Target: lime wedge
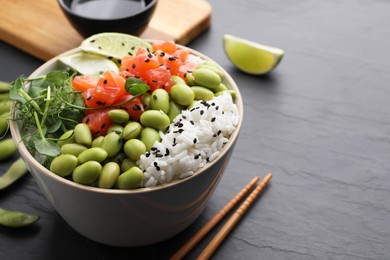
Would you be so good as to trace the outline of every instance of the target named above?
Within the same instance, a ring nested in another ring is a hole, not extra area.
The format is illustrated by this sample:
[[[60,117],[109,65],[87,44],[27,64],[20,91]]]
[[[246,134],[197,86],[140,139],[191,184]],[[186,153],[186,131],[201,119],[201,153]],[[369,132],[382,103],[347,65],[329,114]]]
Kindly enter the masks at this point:
[[[91,36],[82,42],[80,48],[85,51],[102,55],[108,57],[116,58],[117,59],[121,59],[125,56],[135,54],[139,47],[151,48],[150,43],[138,37],[126,34],[118,33],[100,33]]]
[[[260,75],[265,74],[271,71],[279,64],[282,59],[284,55],[284,51],[280,49],[273,47],[253,42],[227,34],[223,36],[223,44],[225,52],[230,60],[237,68],[246,73],[256,75]]]
[[[60,61],[67,66],[83,75],[87,75],[96,76],[102,74],[104,71],[109,70],[115,72],[119,71],[118,67],[116,63],[106,57],[81,51],[71,54],[58,57]]]

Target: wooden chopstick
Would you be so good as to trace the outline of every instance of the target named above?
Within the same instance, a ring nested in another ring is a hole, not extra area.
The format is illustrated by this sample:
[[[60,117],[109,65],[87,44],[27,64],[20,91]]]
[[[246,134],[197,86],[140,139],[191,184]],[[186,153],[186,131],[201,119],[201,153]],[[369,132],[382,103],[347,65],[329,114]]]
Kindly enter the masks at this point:
[[[234,213],[209,244],[204,250],[198,257],[197,260],[209,259],[215,251],[234,227],[246,211],[252,204],[259,195],[265,186],[272,177],[270,172],[263,180],[251,193],[248,197]]]
[[[170,260],[175,260],[182,259],[209,233],[211,229],[215,227],[227,214],[245,195],[258,181],[260,177],[254,177],[235,197],[231,200],[201,229],[171,257]]]

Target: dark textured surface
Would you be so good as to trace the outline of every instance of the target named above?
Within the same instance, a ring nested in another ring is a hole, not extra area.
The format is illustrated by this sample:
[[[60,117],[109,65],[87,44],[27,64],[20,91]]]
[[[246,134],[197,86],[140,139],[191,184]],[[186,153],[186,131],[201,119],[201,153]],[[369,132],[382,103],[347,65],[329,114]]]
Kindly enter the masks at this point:
[[[39,214],[43,217],[34,227],[21,230],[0,229],[0,259],[96,259],[166,259],[204,224],[242,187],[256,174],[263,178],[268,171],[275,175],[268,187],[214,255],[214,259],[390,259],[390,85],[390,2],[377,0],[287,1],[234,0],[222,1],[212,0],[213,12],[212,27],[189,46],[215,59],[230,73],[240,88],[245,102],[245,115],[243,129],[227,170],[204,213],[190,228],[172,239],[152,246],[137,248],[117,248],[100,245],[83,238],[68,227],[54,211],[40,192],[31,176],[26,177],[12,188],[0,193],[0,207]],[[228,33],[281,48],[286,51],[286,56],[277,69],[268,76],[258,77],[245,75],[234,69],[227,59],[222,48],[222,35]],[[0,43],[0,79],[9,81],[21,74],[27,75],[42,63],[5,44]],[[190,254],[189,259],[194,259],[209,241],[209,237]],[[4,172],[8,164],[1,163],[0,171]]]

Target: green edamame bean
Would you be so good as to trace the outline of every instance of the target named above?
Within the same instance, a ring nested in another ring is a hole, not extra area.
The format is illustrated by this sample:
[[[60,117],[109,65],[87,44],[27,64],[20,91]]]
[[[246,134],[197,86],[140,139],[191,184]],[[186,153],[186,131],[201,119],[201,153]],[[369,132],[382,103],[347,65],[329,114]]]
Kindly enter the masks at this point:
[[[147,127],[151,127],[160,130],[164,131],[169,125],[170,124],[170,120],[167,114],[166,114],[160,110],[161,111],[153,110],[148,110],[144,112],[141,114],[140,119],[141,124]]]
[[[1,176],[0,177],[0,190],[4,189],[14,183],[28,172],[28,170],[25,163],[24,163],[23,159],[20,158],[13,162],[7,171]]]
[[[228,90],[227,86],[223,83],[222,83],[213,91],[216,93],[221,91]]]
[[[104,140],[104,136],[99,136],[95,138],[92,142],[91,147],[100,147],[103,140]]]
[[[147,92],[143,94],[142,97],[142,101],[144,108],[145,111],[150,109],[150,105],[151,95]]]
[[[183,107],[177,104],[173,101],[170,101],[170,106],[168,114],[168,118],[169,116],[171,123],[175,119],[177,115],[181,114],[181,112],[183,109]]]
[[[173,75],[172,74],[171,79],[174,84],[180,84],[178,83],[182,84],[186,84],[185,80],[179,76]]]
[[[125,158],[122,162],[120,168],[120,169],[122,173],[125,172],[131,168],[135,166],[136,166],[136,164],[128,158]]]
[[[11,211],[0,208],[0,225],[8,227],[17,228],[21,227],[28,226],[38,221],[40,218],[39,216],[25,213],[24,212],[16,211]]]
[[[129,115],[125,110],[119,109],[113,109],[108,112],[108,115],[113,122],[119,124],[123,124],[129,121]]]
[[[230,94],[234,100],[236,97],[236,92],[233,90],[228,90],[230,89],[221,91],[215,93],[215,96],[218,96],[226,92]]]
[[[10,100],[9,94],[7,93],[0,93],[0,102],[1,102],[5,101]]]
[[[0,142],[0,161],[4,160],[9,158],[17,152],[17,147],[15,143],[12,138],[8,138],[1,141]]]
[[[80,165],[75,168],[72,174],[73,181],[77,183],[87,185],[91,184],[98,179],[101,173],[102,169],[102,167],[100,163],[96,161],[88,161]]]
[[[178,104],[183,106],[187,106],[192,103],[192,102],[194,99],[194,94],[192,90],[188,85],[182,84],[176,84],[172,86],[171,91],[171,99],[177,103]]]
[[[151,95],[150,104],[150,108],[154,110],[160,110],[167,114],[169,110],[169,96],[168,92],[163,89],[156,89]]]
[[[146,152],[146,146],[141,140],[137,139],[130,139],[125,143],[123,148],[125,153],[128,157],[130,159],[134,161],[137,161],[140,157],[140,156]]]
[[[148,152],[157,140],[158,143],[161,139],[158,131],[152,128],[146,127],[141,132],[140,139],[145,145]]]
[[[122,138],[123,136],[123,139],[127,140],[135,138],[137,138],[141,132],[142,128],[141,124],[137,122],[129,122],[124,128]]]
[[[224,74],[220,67],[215,63],[211,61],[205,61],[205,62],[201,64],[201,65],[197,67],[199,68],[203,68],[210,69],[217,73],[221,78],[221,80],[224,76]]]
[[[73,155],[77,157],[80,153],[88,149],[86,146],[80,144],[74,143],[68,143],[70,144],[65,144],[60,148],[61,154],[69,154]]]
[[[120,174],[120,167],[117,163],[113,162],[108,162],[103,166],[102,170],[98,179],[98,187],[103,188],[109,189],[113,187],[117,181],[118,178]]]
[[[221,83],[221,78],[217,73],[212,70],[204,68],[198,68],[194,70],[193,74],[195,82],[198,85],[203,86],[212,90],[217,88]]]
[[[1,114],[0,115],[0,137],[1,137],[7,133],[9,128],[9,120],[10,112],[5,112]]]
[[[187,74],[186,72],[185,80],[186,78],[186,83],[188,86],[192,86],[195,85],[195,80],[193,74],[188,72]]]
[[[107,157],[111,157],[119,153],[119,152],[122,148],[122,137],[115,132],[111,132],[105,136],[100,146],[100,148],[104,149],[107,153]]]
[[[60,176],[65,177],[70,175],[78,165],[78,159],[76,156],[69,154],[62,154],[57,157],[54,158],[50,165],[50,171]]]
[[[112,125],[108,128],[107,133],[115,132],[117,134],[121,136],[122,136],[122,135],[124,128],[124,127],[118,124],[114,124]]]
[[[80,144],[82,144],[88,147],[90,147],[92,143],[92,135],[90,129],[88,125],[84,123],[80,123],[75,126],[74,131],[75,141]]]
[[[4,113],[5,112],[10,112],[11,107],[12,103],[12,101],[11,100],[7,100],[5,101],[1,101],[0,104],[0,114]]]
[[[11,90],[10,89],[11,84],[7,82],[1,81],[0,82],[0,93],[7,93]]]
[[[78,162],[81,164],[83,164],[89,161],[95,161],[99,162],[99,163],[103,161],[107,158],[108,154],[106,150],[100,147],[92,147],[80,153],[78,157]]]
[[[61,147],[65,144],[70,143],[74,143],[76,142],[74,134],[74,130],[69,130],[62,134],[61,136],[57,142],[58,146]]]
[[[120,189],[131,189],[138,188],[142,183],[144,176],[144,175],[141,169],[137,167],[133,167],[128,170],[120,175],[117,181],[117,187]]]
[[[210,100],[214,98],[214,92],[207,88],[200,86],[192,86],[191,89],[193,90],[195,97],[194,99],[197,100]]]

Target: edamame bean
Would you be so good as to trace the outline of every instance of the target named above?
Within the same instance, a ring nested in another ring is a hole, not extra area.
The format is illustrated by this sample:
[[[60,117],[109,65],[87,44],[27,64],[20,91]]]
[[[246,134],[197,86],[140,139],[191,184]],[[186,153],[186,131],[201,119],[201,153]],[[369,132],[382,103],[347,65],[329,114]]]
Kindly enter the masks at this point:
[[[77,157],[80,153],[88,149],[86,146],[80,144],[74,143],[68,143],[70,144],[65,144],[60,148],[61,154],[69,154],[73,155]]]
[[[221,78],[223,78],[224,74],[222,70],[218,67],[218,65],[213,62],[209,61],[206,61],[199,66],[196,68],[203,68],[212,70],[217,73],[220,77]]]
[[[197,100],[210,100],[214,98],[214,92],[207,88],[200,86],[192,86],[191,89],[193,90],[195,97],[194,99]]]
[[[156,110],[160,110],[167,114],[169,110],[169,96],[168,92],[163,89],[155,89],[151,95],[150,104],[151,109]]]
[[[137,122],[129,122],[124,128],[122,138],[123,136],[123,139],[127,140],[135,138],[137,138],[141,132],[142,128],[141,124]]]
[[[145,111],[150,109],[150,105],[151,95],[147,92],[143,94],[142,97],[142,101],[144,108]]]
[[[115,124],[111,125],[108,129],[107,133],[115,132],[116,133],[121,136],[122,136],[122,135],[124,128],[124,127],[118,124]]]
[[[98,187],[103,188],[109,189],[113,187],[115,184],[120,174],[120,167],[117,163],[113,162],[107,162],[103,167],[100,175],[98,179]]]
[[[172,86],[170,94],[171,94],[171,99],[177,103],[178,104],[183,106],[187,106],[192,103],[192,102],[194,99],[194,94],[192,90],[188,85],[182,84],[176,84]]]
[[[148,110],[146,111],[141,114],[140,119],[141,124],[147,127],[151,127],[163,131],[169,126],[170,122],[168,115],[161,111],[153,110]]]
[[[101,173],[102,169],[102,167],[100,163],[96,161],[88,161],[80,165],[75,168],[72,174],[73,181],[77,183],[87,185],[91,184],[98,179]]]
[[[216,93],[215,92],[215,96],[219,96],[223,94],[224,93],[229,93],[232,97],[234,100],[236,97],[236,92],[233,90],[229,90],[229,89],[227,90],[220,91]]]
[[[142,183],[144,176],[144,175],[141,169],[137,167],[133,167],[128,170],[120,175],[117,181],[117,187],[120,189],[131,189],[138,188]]]
[[[15,143],[12,138],[8,138],[1,141],[0,142],[0,161],[4,160],[9,158],[17,152],[17,147]]]
[[[74,130],[69,130],[62,134],[61,136],[57,142],[58,146],[61,147],[65,144],[70,143],[75,143],[76,141],[74,135]]]
[[[181,112],[183,109],[183,107],[177,104],[173,101],[170,101],[170,106],[168,114],[168,116],[170,119],[171,123],[172,123],[174,119],[175,119],[177,115],[181,114]]]
[[[88,147],[90,147],[92,143],[92,135],[90,129],[88,125],[84,123],[80,123],[75,126],[74,131],[75,141],[80,144],[82,144]]]
[[[7,100],[5,101],[1,101],[0,104],[0,114],[1,114],[5,112],[9,112],[11,108],[12,102],[11,100]]]
[[[38,221],[40,218],[39,216],[25,213],[24,212],[16,211],[11,211],[0,208],[0,225],[8,227],[17,228],[27,226],[32,224]]]
[[[20,158],[13,162],[7,171],[1,176],[0,177],[0,190],[4,189],[14,183],[28,172],[28,170],[23,160],[23,159]]]
[[[195,85],[195,82],[193,74],[189,72],[187,72],[185,77],[186,81],[186,83],[188,86],[192,86]]]
[[[113,109],[108,112],[108,115],[113,122],[119,124],[123,124],[129,121],[129,115],[125,110],[119,109]]]
[[[86,150],[79,154],[78,159],[79,163],[82,164],[83,164],[89,161],[95,161],[99,162],[99,163],[103,161],[107,158],[108,154],[106,150],[102,148],[98,147],[93,147]]]
[[[111,157],[119,153],[119,152],[122,148],[122,137],[115,132],[111,132],[105,136],[100,146],[100,148],[104,149],[107,153],[107,157]]]
[[[95,138],[92,142],[91,147],[100,147],[103,140],[104,140],[104,136],[99,136]]]
[[[5,112],[1,114],[0,115],[0,137],[1,137],[7,133],[9,128],[9,120],[10,112]]]
[[[69,154],[62,154],[57,157],[54,158],[50,165],[50,171],[60,176],[65,177],[70,175],[78,165],[78,159],[76,156]]]
[[[140,157],[140,156],[146,152],[146,147],[144,143],[141,140],[137,139],[129,139],[124,145],[124,151],[128,158],[134,161],[137,161]]]
[[[128,158],[125,158],[122,162],[120,168],[120,169],[122,173],[127,171],[128,170],[132,167],[136,166],[136,164]]]
[[[222,83],[214,90],[215,92],[216,93],[224,90],[228,90],[228,89],[224,83]]]
[[[198,85],[206,87],[212,90],[217,88],[221,83],[221,78],[217,73],[212,70],[203,68],[198,68],[194,70],[193,74],[195,82]]]
[[[10,89],[11,84],[7,82],[1,81],[0,82],[0,92],[3,93],[8,93]]]
[[[141,132],[140,139],[145,145],[148,152],[157,140],[158,143],[161,139],[158,131],[152,128],[146,127]]]
[[[180,84],[178,83],[182,84],[186,84],[185,80],[179,76],[173,75],[172,74],[171,79],[174,84]]]
[[[7,93],[0,93],[0,102],[1,102],[5,101],[10,100],[9,94]]]

